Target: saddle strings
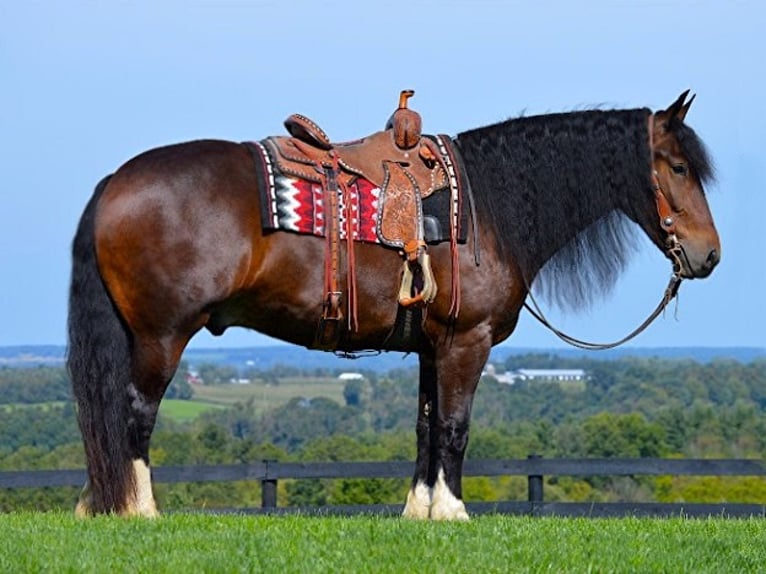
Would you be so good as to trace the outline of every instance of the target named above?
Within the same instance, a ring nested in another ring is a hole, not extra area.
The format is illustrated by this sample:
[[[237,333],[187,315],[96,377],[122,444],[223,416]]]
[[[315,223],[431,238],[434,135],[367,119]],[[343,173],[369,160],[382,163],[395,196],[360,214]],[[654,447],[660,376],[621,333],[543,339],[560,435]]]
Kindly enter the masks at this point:
[[[340,170],[338,156],[332,153],[333,161],[333,168],[336,173],[337,184],[341,192],[345,209],[345,228],[347,247],[347,282],[349,315],[348,320],[348,327],[353,332],[358,331],[357,294],[354,230],[354,218],[359,216],[359,212],[357,208],[355,216],[351,188],[339,179]]]

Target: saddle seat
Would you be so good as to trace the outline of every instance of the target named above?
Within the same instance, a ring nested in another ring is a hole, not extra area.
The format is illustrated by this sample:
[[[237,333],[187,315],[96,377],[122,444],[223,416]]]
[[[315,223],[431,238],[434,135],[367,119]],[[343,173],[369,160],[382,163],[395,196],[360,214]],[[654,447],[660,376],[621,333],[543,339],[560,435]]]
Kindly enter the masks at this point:
[[[285,120],[284,125],[292,137],[277,136],[265,140],[276,158],[279,169],[284,173],[319,183],[324,182],[326,169],[336,169],[342,185],[356,176],[363,177],[381,189],[385,188],[386,174],[386,164],[395,163],[406,171],[420,197],[424,198],[449,185],[448,175],[437,147],[432,139],[422,136],[420,115],[407,108],[407,100],[414,92],[408,90],[401,93],[399,107],[387,122],[385,129],[354,141],[333,143],[322,129],[308,117],[294,113]]]

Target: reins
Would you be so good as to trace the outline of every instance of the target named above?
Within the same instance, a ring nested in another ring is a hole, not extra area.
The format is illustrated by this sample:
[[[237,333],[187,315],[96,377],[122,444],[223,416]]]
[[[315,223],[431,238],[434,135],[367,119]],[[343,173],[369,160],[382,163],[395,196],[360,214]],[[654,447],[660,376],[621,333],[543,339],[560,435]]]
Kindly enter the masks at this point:
[[[575,338],[554,327],[546,318],[530,290],[528,290],[528,296],[534,308],[525,301],[524,306],[532,316],[562,340],[568,344],[581,349],[590,350],[605,350],[617,347],[631,340],[642,332],[662,313],[673,298],[677,295],[682,279],[678,272],[674,272],[664,292],[663,297],[655,309],[643,323],[626,336],[617,341],[610,343],[594,343]]]

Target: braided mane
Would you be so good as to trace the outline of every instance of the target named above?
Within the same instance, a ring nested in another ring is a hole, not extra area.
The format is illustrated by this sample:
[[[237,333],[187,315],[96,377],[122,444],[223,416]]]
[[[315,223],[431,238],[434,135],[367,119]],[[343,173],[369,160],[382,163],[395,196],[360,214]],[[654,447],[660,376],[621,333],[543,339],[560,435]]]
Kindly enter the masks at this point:
[[[475,195],[477,214],[482,224],[495,237],[500,255],[516,260],[527,283],[536,287],[545,298],[563,308],[582,308],[610,290],[635,249],[635,227],[630,220],[649,225],[654,202],[650,179],[651,162],[648,129],[649,109],[611,111],[594,110],[519,118],[458,134],[458,140]]]

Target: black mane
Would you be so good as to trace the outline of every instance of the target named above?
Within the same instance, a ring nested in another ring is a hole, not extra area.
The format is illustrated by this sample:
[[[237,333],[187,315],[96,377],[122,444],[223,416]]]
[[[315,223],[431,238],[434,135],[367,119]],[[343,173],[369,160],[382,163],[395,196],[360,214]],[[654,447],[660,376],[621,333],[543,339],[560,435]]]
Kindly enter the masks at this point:
[[[458,140],[475,196],[477,213],[482,225],[491,227],[482,237],[494,236],[501,255],[514,259],[519,265],[527,284],[533,283],[548,300],[564,308],[582,308],[610,290],[635,249],[635,223],[647,230],[658,224],[651,182],[651,156],[648,128],[650,110],[643,108],[611,111],[595,110],[519,118],[458,134]],[[690,128],[676,120],[669,127],[679,139],[693,169],[703,181],[713,175],[704,146]]]

